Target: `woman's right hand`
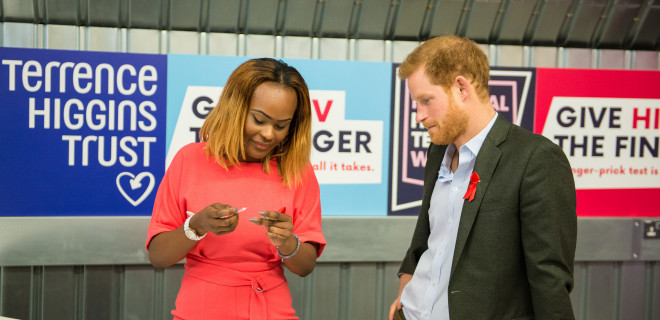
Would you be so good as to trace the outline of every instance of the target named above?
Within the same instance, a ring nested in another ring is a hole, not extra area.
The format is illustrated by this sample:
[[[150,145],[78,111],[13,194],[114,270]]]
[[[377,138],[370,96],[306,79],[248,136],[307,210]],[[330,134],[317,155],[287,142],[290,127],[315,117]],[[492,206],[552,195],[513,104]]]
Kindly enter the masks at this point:
[[[208,206],[196,214],[191,218],[189,226],[200,236],[210,232],[216,235],[222,235],[230,233],[238,226],[239,217],[237,208],[224,204],[219,203],[215,203]]]
[[[149,260],[155,268],[160,269],[171,266],[185,258],[188,253],[198,242],[188,239],[182,225],[175,229],[164,232],[154,236],[149,244]],[[236,208],[224,204],[214,203],[195,214],[190,218],[189,227],[193,229],[199,236],[204,235],[210,232],[217,235],[223,235],[234,231],[238,224],[238,216]]]

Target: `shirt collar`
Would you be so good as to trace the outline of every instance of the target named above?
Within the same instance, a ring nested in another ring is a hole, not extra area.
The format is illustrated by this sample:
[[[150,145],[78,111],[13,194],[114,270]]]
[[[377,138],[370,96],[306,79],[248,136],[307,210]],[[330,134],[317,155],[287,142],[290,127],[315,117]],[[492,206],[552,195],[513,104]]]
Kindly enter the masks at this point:
[[[497,117],[497,112],[495,115],[484,129],[483,129],[474,137],[465,144],[465,147],[471,151],[475,156],[478,155],[479,151],[483,144]]]

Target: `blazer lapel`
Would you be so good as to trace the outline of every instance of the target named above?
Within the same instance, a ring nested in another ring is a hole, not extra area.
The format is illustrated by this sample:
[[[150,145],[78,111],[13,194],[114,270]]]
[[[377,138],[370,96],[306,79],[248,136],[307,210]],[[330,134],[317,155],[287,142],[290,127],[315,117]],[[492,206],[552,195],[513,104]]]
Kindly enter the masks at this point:
[[[465,199],[458,229],[456,242],[450,277],[453,273],[460,259],[461,255],[466,243],[483,198],[502,153],[498,147],[506,138],[510,124],[502,117],[498,115],[496,120],[486,138],[477,156],[473,170],[477,172],[480,178],[473,201],[469,202]]]

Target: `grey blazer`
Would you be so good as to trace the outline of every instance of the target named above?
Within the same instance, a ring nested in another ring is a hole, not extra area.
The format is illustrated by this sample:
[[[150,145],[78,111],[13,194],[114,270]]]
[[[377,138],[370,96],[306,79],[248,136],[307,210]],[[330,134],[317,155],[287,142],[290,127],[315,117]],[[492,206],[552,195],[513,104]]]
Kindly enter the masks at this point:
[[[561,149],[547,138],[511,124],[498,115],[477,156],[474,169],[480,177],[473,202],[464,200],[449,283],[449,309],[451,320],[501,319],[574,319],[569,293],[572,289],[577,229],[575,186],[569,162]],[[413,237],[399,272],[413,274],[420,257],[428,247],[427,242],[430,232],[428,209],[438,172],[447,146],[431,145],[428,150],[422,205]]]

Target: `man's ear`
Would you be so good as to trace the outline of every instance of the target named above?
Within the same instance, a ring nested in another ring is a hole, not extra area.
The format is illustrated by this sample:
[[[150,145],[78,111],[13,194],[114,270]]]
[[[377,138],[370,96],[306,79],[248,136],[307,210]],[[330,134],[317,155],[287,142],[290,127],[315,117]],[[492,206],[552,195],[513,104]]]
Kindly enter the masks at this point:
[[[474,93],[469,81],[465,78],[462,76],[457,76],[454,81],[453,87],[454,91],[455,97],[461,101],[465,101],[468,99],[469,95]]]

